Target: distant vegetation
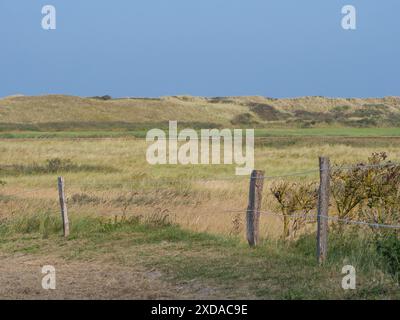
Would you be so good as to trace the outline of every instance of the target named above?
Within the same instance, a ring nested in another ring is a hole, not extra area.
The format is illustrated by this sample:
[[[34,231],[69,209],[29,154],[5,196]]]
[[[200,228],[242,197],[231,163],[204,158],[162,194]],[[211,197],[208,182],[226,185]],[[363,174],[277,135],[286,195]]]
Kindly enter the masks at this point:
[[[107,166],[103,166],[87,164],[75,164],[69,159],[52,158],[47,160],[45,164],[32,163],[30,164],[22,164],[0,165],[0,176],[15,176],[22,175],[45,174],[65,173],[70,172],[115,172],[116,170],[111,167]],[[1,180],[0,183],[1,186]]]
[[[163,126],[171,119],[178,120],[181,124],[196,128],[249,126],[259,128],[269,128],[273,127],[288,128],[352,127],[357,128],[386,127],[400,127],[400,97],[389,97],[378,99],[336,99],[317,97],[310,97],[287,99],[278,99],[259,97],[229,97],[207,98],[183,96],[154,98],[136,98],[114,99],[108,95],[85,98],[56,95],[50,96],[28,97],[21,96],[0,99],[0,131],[16,130],[21,131],[101,130],[145,130],[152,126]]]

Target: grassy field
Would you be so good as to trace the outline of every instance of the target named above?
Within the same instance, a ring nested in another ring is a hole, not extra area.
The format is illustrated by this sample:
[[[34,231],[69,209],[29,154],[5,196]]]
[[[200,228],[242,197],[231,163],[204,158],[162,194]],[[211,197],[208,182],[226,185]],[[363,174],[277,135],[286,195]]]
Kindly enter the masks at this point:
[[[382,270],[378,259],[369,262],[370,253],[357,251],[360,246],[343,251],[343,243],[330,252],[333,260],[321,272],[315,261],[315,242],[312,228],[308,237],[304,239],[305,247],[280,243],[282,224],[281,218],[267,215],[261,217],[261,235],[264,243],[256,250],[248,249],[244,239],[244,220],[247,203],[248,179],[244,177],[234,177],[234,167],[229,165],[213,166],[149,166],[144,158],[146,142],[132,138],[108,138],[104,139],[28,139],[24,140],[6,139],[1,141],[1,169],[0,180],[6,183],[1,188],[1,202],[0,217],[4,224],[0,249],[7,258],[22,254],[40,262],[57,261],[61,266],[75,261],[83,264],[95,261],[102,266],[102,259],[122,267],[129,267],[133,262],[148,270],[157,270],[162,280],[173,286],[193,281],[209,288],[213,294],[197,293],[194,297],[279,298],[397,298],[398,288]],[[368,147],[323,144],[319,142],[314,145],[269,147],[257,147],[256,167],[267,171],[271,176],[317,168],[317,156],[323,154],[330,156],[333,161],[351,163],[364,160],[373,152],[382,150],[375,143]],[[61,240],[56,178],[59,174],[65,176],[69,211],[74,235],[69,241]],[[139,217],[145,221],[161,221],[161,226],[129,225],[102,234],[93,220],[99,218],[113,221],[117,219]],[[351,293],[345,292],[340,288],[341,270],[344,260],[360,268],[360,289]],[[73,166],[52,173],[45,163],[48,159],[69,159]],[[263,210],[276,211],[276,205],[268,189],[275,180],[266,181]],[[400,148],[395,144],[383,147],[393,159],[400,159]],[[81,297],[83,288],[78,287],[72,292],[66,288],[63,297]],[[318,180],[317,173],[296,179]],[[189,287],[185,297],[193,297],[193,293]],[[249,275],[245,273],[250,268],[258,271]],[[58,221],[52,228],[51,220]],[[284,278],[285,286],[280,285]],[[159,291],[157,297],[163,297]]]
[[[337,137],[360,138],[364,137],[375,138],[393,138],[400,137],[400,128],[387,128],[320,128],[272,129],[259,129],[255,130],[255,138],[287,137],[294,138],[299,137],[305,137],[326,138]],[[84,131],[47,131],[43,132],[33,131],[14,131],[0,132],[0,139],[29,139],[34,138],[38,139],[75,138],[119,138],[123,137],[144,138],[146,137],[147,130],[128,131],[123,131],[119,130],[115,131]],[[157,123],[153,126],[157,129]],[[182,129],[187,128],[182,125]],[[163,128],[164,124],[159,127]]]
[[[161,114],[154,127],[171,117],[169,106],[176,107],[185,124],[199,129],[208,123],[232,126],[232,117],[249,111],[260,98],[205,101],[197,98],[174,97],[144,101],[149,105],[142,110],[140,99],[106,101],[57,96],[49,98],[39,97],[34,99],[25,97],[3,99],[0,103],[0,121],[3,127],[0,138],[0,257],[4,262],[1,271],[8,274],[0,285],[1,297],[36,298],[85,298],[89,297],[112,298],[226,298],[303,299],[346,298],[370,299],[399,298],[399,287],[363,235],[367,228],[359,227],[360,233],[339,239],[331,234],[329,260],[323,268],[317,265],[315,255],[315,225],[311,225],[296,241],[282,242],[281,237],[283,225],[281,218],[271,215],[262,215],[260,228],[262,243],[257,249],[249,249],[245,241],[245,213],[247,205],[248,177],[235,177],[235,165],[168,165],[150,166],[146,160],[145,127],[152,128],[150,109]],[[255,167],[272,176],[318,169],[318,155],[330,156],[332,163],[353,164],[365,160],[374,152],[386,151],[391,160],[400,161],[400,129],[395,127],[365,128],[345,127],[338,125],[325,128],[257,128]],[[59,175],[65,176],[72,235],[68,240],[62,240],[56,180]],[[62,271],[60,289],[52,295],[40,289],[37,268],[53,261]],[[318,171],[294,177],[266,179],[262,208],[270,213],[278,212],[278,206],[270,190],[273,184],[283,180],[294,181],[318,181]],[[344,291],[341,287],[341,269],[346,264],[354,265],[358,273],[358,290]],[[348,100],[354,112],[365,104],[385,103],[395,113],[397,106],[395,97],[380,101]],[[281,111],[290,112],[304,106],[306,99],[288,102]],[[198,104],[205,104],[204,108],[218,108],[218,117],[208,114],[199,115]],[[346,101],[322,102],[321,111]],[[79,281],[79,270],[89,270],[82,285]],[[72,104],[64,118],[62,111],[65,101]],[[320,100],[313,98],[308,109],[317,112],[314,105]],[[267,100],[276,107],[281,106],[283,101]],[[26,274],[26,284],[22,283],[20,272]],[[115,276],[101,274],[102,267]],[[119,121],[132,121],[131,126]],[[93,128],[95,121],[103,124]],[[107,295],[105,287],[114,292]],[[123,113],[132,107],[136,111]],[[24,112],[27,105],[33,106]]]
[[[341,289],[341,269],[338,256],[321,268],[315,262],[313,239],[305,238],[298,245],[287,245],[273,241],[265,241],[255,249],[251,249],[238,238],[217,236],[206,233],[194,233],[155,219],[139,221],[135,219],[122,222],[109,221],[73,216],[73,233],[68,241],[61,239],[59,235],[61,225],[54,215],[46,223],[47,235],[43,237],[44,229],[40,227],[40,221],[19,221],[3,226],[1,231],[2,239],[0,246],[4,261],[1,268],[10,282],[18,278],[25,295],[9,283],[3,283],[0,290],[2,297],[37,298],[142,298],[244,299],[400,299],[398,288],[391,278],[377,269],[372,269],[370,263],[364,265],[358,275],[358,290],[348,291]],[[58,289],[52,294],[39,289],[40,275],[38,271],[44,263],[50,263],[60,270]],[[331,250],[351,260],[351,249],[338,245]],[[31,227],[23,231],[23,226]]]

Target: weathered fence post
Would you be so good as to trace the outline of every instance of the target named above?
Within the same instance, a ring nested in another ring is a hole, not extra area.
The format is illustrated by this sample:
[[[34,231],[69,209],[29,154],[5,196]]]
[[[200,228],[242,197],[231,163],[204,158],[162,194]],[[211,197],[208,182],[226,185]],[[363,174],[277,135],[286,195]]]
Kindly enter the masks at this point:
[[[317,255],[318,261],[321,265],[326,259],[327,253],[328,231],[328,219],[329,209],[330,187],[330,162],[329,158],[325,157],[319,157],[320,181],[318,201],[317,231]]]
[[[64,237],[68,237],[69,235],[69,223],[67,207],[66,203],[65,192],[65,187],[64,178],[62,177],[58,177],[58,183],[59,199],[60,203],[62,220],[63,224],[63,233]]]
[[[264,171],[253,170],[250,180],[249,195],[249,200],[246,217],[247,223],[247,239],[250,246],[256,246],[258,242],[259,232],[259,221],[264,181]]]

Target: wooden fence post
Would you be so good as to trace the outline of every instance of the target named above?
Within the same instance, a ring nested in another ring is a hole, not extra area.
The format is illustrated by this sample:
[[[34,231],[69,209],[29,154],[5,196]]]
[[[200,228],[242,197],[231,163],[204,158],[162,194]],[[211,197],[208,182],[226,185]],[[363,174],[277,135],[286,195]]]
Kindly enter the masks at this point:
[[[264,171],[253,170],[250,181],[249,194],[249,201],[246,215],[247,225],[247,239],[250,246],[256,246],[258,242],[259,234],[259,221],[264,181]]]
[[[69,231],[69,223],[67,207],[66,203],[65,192],[65,187],[64,178],[62,177],[58,177],[58,183],[59,199],[60,203],[62,220],[63,224],[63,233],[64,237],[68,237],[70,232]]]
[[[329,158],[325,157],[319,157],[320,181],[318,201],[317,231],[317,255],[318,261],[321,265],[326,259],[327,254],[328,236],[328,219],[329,209],[330,187],[330,162]]]

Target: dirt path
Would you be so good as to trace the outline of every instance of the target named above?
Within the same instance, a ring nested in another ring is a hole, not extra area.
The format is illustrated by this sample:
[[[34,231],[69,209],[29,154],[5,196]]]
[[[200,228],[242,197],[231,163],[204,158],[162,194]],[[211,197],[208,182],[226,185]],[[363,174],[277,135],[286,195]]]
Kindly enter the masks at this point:
[[[162,280],[162,274],[156,270],[147,270],[140,266],[130,267],[94,262],[77,262],[65,261],[59,258],[33,256],[33,255],[18,254],[11,256],[0,255],[0,299],[224,299],[224,294],[217,288],[205,287],[193,282],[180,284],[173,284]],[[53,265],[56,270],[56,290],[44,290],[41,284],[43,275],[41,271],[43,265]]]

